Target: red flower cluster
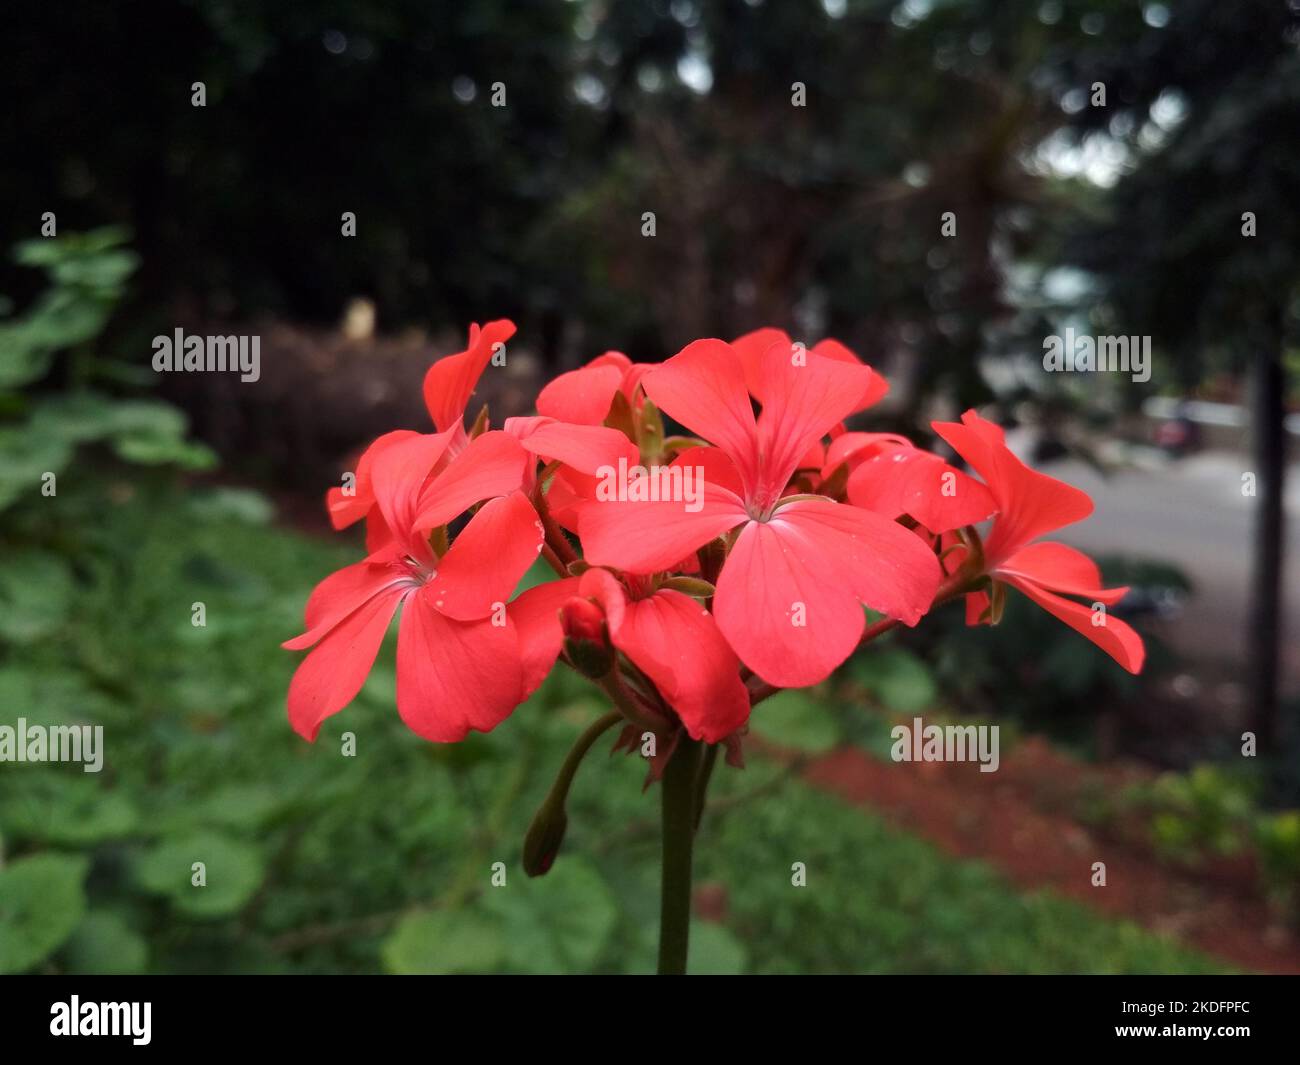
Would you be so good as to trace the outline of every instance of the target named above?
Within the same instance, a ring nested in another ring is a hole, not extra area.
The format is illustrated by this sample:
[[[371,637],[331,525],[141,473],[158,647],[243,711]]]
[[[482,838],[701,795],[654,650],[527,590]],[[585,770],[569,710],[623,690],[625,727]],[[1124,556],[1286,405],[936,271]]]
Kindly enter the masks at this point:
[[[477,380],[515,327],[501,320],[470,329],[466,350],[435,362],[423,385],[435,433],[389,432],[370,445],[358,463],[354,485],[329,492],[328,509],[336,529],[365,519],[368,557],[322,580],[306,604],[304,633],[284,645],[293,650],[312,648],[293,677],[288,700],[292,726],[308,740],[359,692],[398,607],[397,702],[402,719],[420,736],[443,743],[494,727],[535,690],[559,657],[608,685],[627,715],[716,744],[743,728],[759,691],[816,684],[832,673],[864,639],[867,607],[885,617],[871,628],[915,624],[936,604],[964,594],[970,624],[997,621],[1006,585],[1015,588],[1091,640],[1133,673],[1145,655],[1137,633],[1105,611],[1126,589],[1103,589],[1096,564],[1074,549],[1036,538],[1089,515],[1092,501],[1081,491],[1026,467],[1008,450],[1001,430],[973,412],[933,428],[983,480],[977,480],[897,435],[845,431],[845,419],[879,401],[889,386],[842,345],[829,339],[808,350],[776,329],[759,330],[731,342],[698,340],[661,365],[635,364],[613,351],[551,381],[538,396],[538,416],[508,419],[496,430],[482,416],[467,430],[463,419]],[[559,578],[510,596],[541,554]],[[663,413],[695,436],[664,437]],[[975,526],[992,518],[986,538]]]

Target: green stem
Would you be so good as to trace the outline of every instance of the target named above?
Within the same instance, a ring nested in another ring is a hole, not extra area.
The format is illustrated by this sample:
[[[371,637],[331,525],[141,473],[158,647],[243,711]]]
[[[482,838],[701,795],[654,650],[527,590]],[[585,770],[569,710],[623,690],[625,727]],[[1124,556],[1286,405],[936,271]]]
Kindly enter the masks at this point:
[[[699,772],[696,788],[694,828],[698,831],[705,807],[707,793],[719,751],[719,744],[711,744],[706,747],[703,762]]]
[[[661,916],[658,967],[659,975],[683,975],[686,970],[690,922],[692,875],[692,853],[696,812],[701,744],[683,733],[667,765],[662,780],[662,865]]]

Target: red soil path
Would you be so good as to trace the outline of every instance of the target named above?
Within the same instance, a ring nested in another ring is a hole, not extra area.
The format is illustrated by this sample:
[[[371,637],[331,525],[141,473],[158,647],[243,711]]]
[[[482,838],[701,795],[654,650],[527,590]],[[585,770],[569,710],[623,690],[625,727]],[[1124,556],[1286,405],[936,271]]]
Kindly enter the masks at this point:
[[[895,763],[881,761],[855,748],[844,748],[815,759],[803,774],[811,784],[850,802],[871,807],[893,824],[924,837],[952,855],[985,860],[1024,889],[1049,889],[1109,915],[1123,917],[1250,971],[1300,974],[1300,939],[1282,924],[1261,899],[1250,859],[1214,863],[1193,871],[1169,866],[1132,838],[1087,828],[1069,816],[1084,789],[1119,788],[1150,773],[1137,767],[1083,765],[1063,755],[1041,739],[1026,739],[1005,755],[997,773],[980,774],[975,763]],[[1098,860],[1106,864],[1106,887],[1092,887],[1092,864]]]

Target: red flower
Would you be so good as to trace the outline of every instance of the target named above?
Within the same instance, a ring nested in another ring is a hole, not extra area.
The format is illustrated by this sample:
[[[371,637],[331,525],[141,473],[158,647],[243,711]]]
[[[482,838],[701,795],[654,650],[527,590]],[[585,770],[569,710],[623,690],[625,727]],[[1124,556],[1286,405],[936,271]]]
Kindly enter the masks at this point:
[[[1140,636],[1124,621],[1062,596],[1067,595],[1110,606],[1120,601],[1128,588],[1102,589],[1098,566],[1083,553],[1058,542],[1033,542],[1037,537],[1089,516],[1094,504],[1085,492],[1027,467],[1007,447],[1002,429],[970,410],[963,414],[961,423],[933,423],[933,429],[982,476],[998,506],[998,514],[983,546],[985,572],[1017,589],[1102,649],[1132,674],[1140,671],[1146,653]],[[991,604],[988,594],[980,592],[967,596],[967,621],[972,624],[984,618]]]
[[[439,464],[451,441],[446,432],[426,436],[415,434],[390,444],[371,460],[374,496],[384,532],[383,543],[363,561],[344,568],[319,583],[306,605],[304,633],[283,645],[291,650],[313,648],[299,666],[290,685],[288,705],[291,724],[305,738],[314,740],[323,719],[345,708],[363,685],[398,606],[403,605],[397,651],[397,705],[404,722],[422,737],[442,743],[462,739],[470,729],[488,732],[539,685],[544,673],[537,650],[524,651],[513,617],[503,604],[542,548],[542,531],[536,512],[520,490],[529,456],[508,433],[485,433],[447,464]],[[425,534],[487,499],[441,557],[436,556]]]
[[[822,680],[853,651],[865,627],[863,604],[914,625],[929,607],[942,575],[933,553],[911,532],[878,514],[826,499],[786,496],[789,479],[810,448],[858,406],[878,378],[869,367],[770,345],[751,374],[758,394],[769,399],[756,420],[742,362],[731,346],[719,340],[700,340],[645,375],[642,386],[658,408],[717,447],[686,452],[675,463],[691,462],[705,469],[700,508],[690,511],[680,502],[589,502],[580,509],[579,528],[589,561],[644,575],[665,570],[714,538],[739,528],[718,580],[713,609],[719,628],[744,663],[772,685],[805,686]]]

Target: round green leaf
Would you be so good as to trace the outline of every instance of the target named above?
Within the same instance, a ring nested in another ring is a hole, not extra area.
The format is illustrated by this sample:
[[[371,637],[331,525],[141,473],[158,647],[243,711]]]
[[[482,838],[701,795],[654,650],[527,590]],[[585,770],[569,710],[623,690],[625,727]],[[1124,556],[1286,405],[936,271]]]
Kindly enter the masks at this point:
[[[85,907],[85,900],[82,885],[88,865],[84,858],[53,854],[39,854],[17,860],[0,871],[0,973],[20,972],[29,969],[44,959],[63,943],[81,920]]]
[[[581,858],[569,857],[559,860],[546,876],[534,879],[521,876],[512,877],[506,886],[486,888],[486,909],[500,919],[505,938],[507,963],[512,970],[541,974],[590,971],[606,944],[617,919],[617,903],[608,885],[595,868]]]
[[[409,915],[400,922],[382,945],[381,952],[386,970],[402,975],[423,974],[487,973],[498,969],[506,952],[500,929],[492,922],[475,913],[442,911],[433,913]]]
[[[195,917],[218,917],[235,913],[248,902],[262,882],[265,869],[257,847],[214,832],[195,832],[160,842],[138,860],[135,870],[137,880],[145,890],[167,897],[178,910]],[[195,884],[195,863],[203,863],[203,885]]]
[[[117,914],[111,911],[92,911],[85,916],[64,947],[62,953],[63,968],[72,973],[117,975],[141,973],[147,968],[148,950],[146,941]]]

